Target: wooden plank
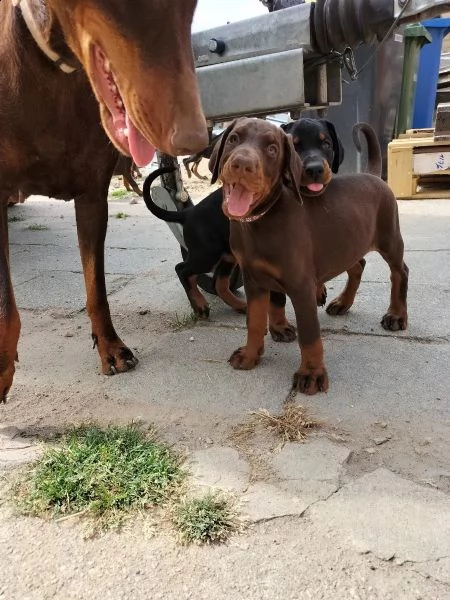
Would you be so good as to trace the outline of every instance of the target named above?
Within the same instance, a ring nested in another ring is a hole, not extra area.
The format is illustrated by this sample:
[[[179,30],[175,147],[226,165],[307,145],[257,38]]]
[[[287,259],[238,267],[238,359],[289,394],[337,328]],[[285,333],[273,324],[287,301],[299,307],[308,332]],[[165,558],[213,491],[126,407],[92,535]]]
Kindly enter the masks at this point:
[[[437,149],[441,148],[445,151],[449,151],[450,147],[450,143],[440,142],[442,141],[436,142],[433,137],[428,137],[424,138],[403,138],[394,140],[389,144],[399,148],[406,147],[412,147],[416,148],[427,147],[436,147]]]
[[[422,138],[433,137],[434,133],[434,129],[426,128],[428,129],[412,129],[408,130],[404,133],[399,135],[399,139],[413,139]]]
[[[428,200],[426,199],[435,200],[446,200],[450,199],[450,191],[434,190],[430,190],[425,192],[416,192],[410,195],[411,196],[396,197],[400,200]]]
[[[414,195],[416,188],[416,183],[413,177],[412,168],[412,146],[401,147],[401,151],[397,151],[397,147],[393,147],[392,143],[388,145],[388,184],[397,198],[405,198]]]

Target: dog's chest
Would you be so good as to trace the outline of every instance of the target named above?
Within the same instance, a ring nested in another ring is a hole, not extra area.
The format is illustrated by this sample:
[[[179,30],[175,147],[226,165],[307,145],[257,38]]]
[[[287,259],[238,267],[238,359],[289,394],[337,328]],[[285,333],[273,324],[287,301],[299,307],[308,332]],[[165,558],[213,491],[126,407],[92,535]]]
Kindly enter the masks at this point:
[[[58,75],[61,85],[56,85],[56,80],[43,81],[40,86],[31,80],[22,81],[20,90],[21,102],[14,102],[14,91],[0,90],[6,101],[0,115],[0,127],[3,133],[0,143],[0,176],[3,188],[18,188],[28,194],[35,193],[68,199],[85,192],[99,177],[99,173],[111,162],[111,146],[100,124],[99,109],[84,75]]]
[[[281,220],[272,217],[271,219],[264,219],[251,223],[231,222],[230,233],[230,244],[234,255],[241,266],[252,278],[263,286],[275,289],[282,283],[287,272],[291,271],[291,262],[296,250],[286,246],[287,239],[295,239],[295,229],[292,224],[286,225],[285,219]]]

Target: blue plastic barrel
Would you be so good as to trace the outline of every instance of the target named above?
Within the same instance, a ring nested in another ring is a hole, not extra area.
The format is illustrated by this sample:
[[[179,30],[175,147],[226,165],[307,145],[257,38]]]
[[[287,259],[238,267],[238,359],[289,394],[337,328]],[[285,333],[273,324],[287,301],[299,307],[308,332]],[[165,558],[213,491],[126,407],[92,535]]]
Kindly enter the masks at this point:
[[[437,18],[422,22],[432,36],[432,42],[424,46],[420,53],[420,57],[415,100],[412,128],[431,128],[433,125],[433,118],[436,99],[436,95],[439,72],[440,59],[442,48],[442,42],[444,38],[450,31],[450,18]]]

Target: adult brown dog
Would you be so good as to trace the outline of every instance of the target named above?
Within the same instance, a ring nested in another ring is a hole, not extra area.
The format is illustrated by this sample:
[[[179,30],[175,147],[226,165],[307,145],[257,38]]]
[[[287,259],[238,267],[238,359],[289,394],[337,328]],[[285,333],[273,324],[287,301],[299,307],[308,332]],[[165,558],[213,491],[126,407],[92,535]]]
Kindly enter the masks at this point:
[[[87,292],[87,308],[92,324],[92,336],[100,354],[103,373],[112,374],[133,368],[138,361],[114,331],[106,295],[104,271],[104,242],[107,224],[107,190],[119,152],[132,156],[138,166],[150,161],[155,147],[171,155],[194,153],[208,144],[206,124],[201,110],[192,57],[190,31],[196,0],[38,0],[1,0],[0,5],[0,290],[0,402],[5,399],[13,379],[20,325],[9,272],[6,201],[19,190],[24,194],[41,194],[66,200],[74,198],[80,250]]]
[[[320,197],[303,201],[299,191],[302,187],[303,170],[301,161],[294,149],[291,138],[274,125],[262,120],[242,118],[236,121],[225,132],[216,155],[211,158],[210,166],[215,181],[219,176],[224,185],[224,211],[231,221],[231,248],[242,269],[247,300],[247,343],[232,354],[229,361],[235,369],[250,369],[257,365],[263,352],[269,307],[269,290],[286,293],[290,297],[295,311],[301,354],[301,364],[294,376],[293,389],[309,394],[328,390],[328,377],[324,362],[316,302],[316,288],[345,270],[350,274],[345,290],[332,303],[350,308],[361,279],[360,259],[371,250],[377,250],[389,265],[391,272],[391,303],[381,322],[383,328],[394,331],[407,328],[407,295],[408,269],[403,260],[404,245],[400,231],[396,199],[387,185],[379,178],[369,174],[333,176]]]

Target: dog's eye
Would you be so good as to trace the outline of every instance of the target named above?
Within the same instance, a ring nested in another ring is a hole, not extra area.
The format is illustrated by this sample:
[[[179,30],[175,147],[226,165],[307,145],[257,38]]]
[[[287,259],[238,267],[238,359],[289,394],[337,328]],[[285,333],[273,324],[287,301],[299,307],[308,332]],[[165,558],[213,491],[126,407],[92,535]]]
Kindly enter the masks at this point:
[[[275,144],[269,144],[267,148],[267,151],[270,156],[275,156],[277,155],[279,150],[277,145]]]
[[[227,143],[230,144],[235,144],[239,142],[239,136],[235,133],[231,133],[228,138]]]
[[[331,146],[330,142],[329,141],[325,139],[324,141],[323,139],[322,146],[326,148],[330,148]]]

